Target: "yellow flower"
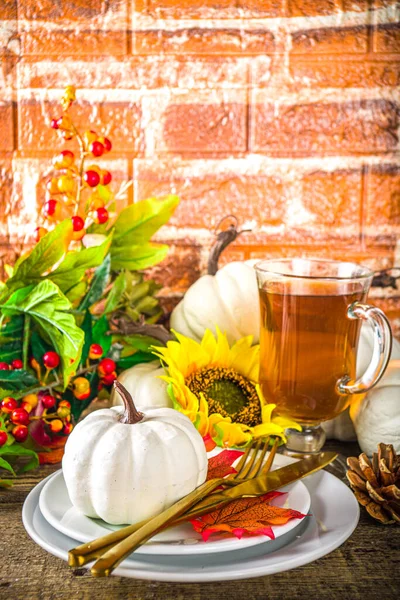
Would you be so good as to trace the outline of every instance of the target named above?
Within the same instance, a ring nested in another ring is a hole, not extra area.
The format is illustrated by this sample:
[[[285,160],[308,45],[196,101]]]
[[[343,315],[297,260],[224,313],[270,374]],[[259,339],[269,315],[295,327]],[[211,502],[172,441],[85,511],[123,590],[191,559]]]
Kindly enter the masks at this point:
[[[271,418],[275,405],[265,403],[258,385],[259,363],[259,345],[252,346],[252,336],[241,338],[230,347],[226,336],[217,328],[216,337],[210,330],[206,331],[200,343],[174,331],[177,341],[169,341],[166,347],[157,347],[152,350],[161,360],[166,369],[166,375],[162,377],[168,384],[168,391],[175,408],[189,417],[203,437],[210,436],[218,446],[233,447],[242,447],[248,445],[254,437],[278,436],[285,440],[284,431],[285,427],[299,427],[296,423],[279,417]]]

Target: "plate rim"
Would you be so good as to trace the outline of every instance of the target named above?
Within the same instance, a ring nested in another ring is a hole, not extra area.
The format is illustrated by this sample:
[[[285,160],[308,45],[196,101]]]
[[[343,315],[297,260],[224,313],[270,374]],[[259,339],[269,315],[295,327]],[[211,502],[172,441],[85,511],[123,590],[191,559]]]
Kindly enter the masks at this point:
[[[235,572],[224,572],[222,565],[217,573],[206,568],[191,569],[191,572],[184,572],[181,566],[179,572],[168,573],[164,571],[165,565],[150,564],[146,570],[143,564],[131,558],[128,559],[114,571],[113,575],[131,578],[164,582],[186,583],[225,581],[252,578],[274,574],[309,564],[335,550],[350,537],[357,526],[360,514],[360,509],[357,501],[351,491],[343,482],[327,471],[319,471],[323,478],[332,478],[337,481],[336,485],[342,486],[348,500],[352,505],[354,512],[345,529],[340,535],[333,536],[329,543],[322,537],[319,544],[310,553],[296,553],[296,549],[307,541],[307,537],[312,529],[318,526],[312,505],[312,514],[301,536],[297,539],[268,555],[261,555],[247,561],[247,564],[235,562]],[[31,504],[35,504],[35,499],[48,477],[32,489],[24,503],[22,513],[23,524],[29,536],[42,548],[65,561],[67,560],[67,551],[50,544],[43,540],[33,527],[33,517],[35,510],[39,511],[38,500],[32,509]],[[292,556],[280,561],[280,554],[292,551]],[[273,560],[278,557],[277,564],[268,564],[268,559],[271,555]],[[312,479],[319,475],[318,473],[308,477],[306,481],[310,484]],[[253,560],[261,560],[261,564],[252,566]],[[32,510],[32,525],[30,521],[28,512]],[[333,503],[332,499],[328,497],[328,505]],[[43,517],[47,527],[53,529]],[[310,494],[313,500],[312,491]],[[63,536],[69,540],[68,536]]]
[[[137,550],[137,554],[148,555],[169,556],[173,555],[180,556],[214,554],[233,551],[242,550],[273,541],[263,535],[258,536],[244,537],[239,540],[231,538],[220,539],[218,543],[213,543],[213,539],[205,544],[201,542],[193,544],[169,544],[161,542],[154,542],[150,545],[143,545]],[[39,505],[41,513],[51,527],[70,538],[75,540],[75,533],[61,524],[52,516],[44,502],[43,497],[43,493],[52,483],[55,480],[63,476],[62,469],[58,470],[49,476],[41,489],[39,499]],[[276,538],[292,533],[295,535],[295,531],[304,519],[294,519],[282,526],[273,527]],[[306,494],[305,505],[302,509],[306,516],[310,510],[311,504],[311,497],[308,489],[305,485],[303,481],[299,480],[288,485],[297,485],[301,492]],[[83,536],[76,541],[82,543],[86,543],[92,541],[93,537]],[[284,457],[284,463],[288,464],[288,458]],[[110,534],[112,530],[106,530]]]

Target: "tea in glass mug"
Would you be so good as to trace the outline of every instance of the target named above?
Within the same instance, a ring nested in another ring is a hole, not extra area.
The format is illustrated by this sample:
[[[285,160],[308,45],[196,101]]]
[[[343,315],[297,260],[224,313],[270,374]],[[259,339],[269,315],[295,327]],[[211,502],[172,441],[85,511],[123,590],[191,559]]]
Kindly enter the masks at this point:
[[[259,287],[261,318],[260,345],[260,385],[266,401],[277,404],[276,412],[280,415],[291,418],[302,425],[308,436],[307,451],[315,452],[310,441],[318,427],[319,445],[323,444],[323,435],[318,424],[340,414],[349,404],[353,393],[364,393],[374,385],[382,375],[389,359],[391,346],[391,331],[386,317],[379,309],[365,304],[373,274],[369,269],[350,263],[313,259],[283,259],[260,262],[255,266]],[[370,321],[375,333],[375,346],[370,365],[360,379],[356,381],[356,359],[362,320]],[[303,451],[299,447],[301,435],[293,433],[296,438],[296,451]]]

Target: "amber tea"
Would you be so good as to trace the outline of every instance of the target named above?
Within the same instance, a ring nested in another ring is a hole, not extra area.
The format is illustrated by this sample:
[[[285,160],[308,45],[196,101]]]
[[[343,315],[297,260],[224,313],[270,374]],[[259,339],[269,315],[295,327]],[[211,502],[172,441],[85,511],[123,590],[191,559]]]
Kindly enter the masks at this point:
[[[339,294],[326,283],[318,286],[316,282],[298,293],[287,293],[287,290],[270,288],[260,290],[261,314],[261,333],[260,382],[263,393],[266,400],[277,404],[277,411],[280,415],[289,417],[303,424],[312,424],[333,418],[342,412],[350,402],[351,396],[339,393],[337,389],[337,382],[347,375],[350,379],[355,379],[356,369],[356,353],[361,324],[359,319],[349,319],[348,308],[355,301],[362,302],[366,299],[363,290],[355,292]]]

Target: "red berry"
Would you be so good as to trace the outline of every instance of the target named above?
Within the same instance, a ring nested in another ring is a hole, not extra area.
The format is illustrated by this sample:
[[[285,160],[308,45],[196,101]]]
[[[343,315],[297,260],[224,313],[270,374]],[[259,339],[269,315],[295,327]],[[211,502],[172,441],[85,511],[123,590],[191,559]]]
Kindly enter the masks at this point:
[[[96,359],[101,358],[101,357],[103,354],[103,349],[101,345],[97,344],[91,344],[90,348],[89,349],[89,358],[92,359]]]
[[[96,157],[100,157],[104,152],[104,147],[102,143],[96,140],[92,142],[89,146],[89,151]]]
[[[112,144],[110,140],[107,138],[102,136],[98,138],[98,141],[103,144],[104,148],[104,152],[110,152],[112,148]]]
[[[65,435],[69,435],[71,432],[73,428],[73,427],[72,423],[67,423],[64,425],[63,432]]]
[[[7,413],[11,413],[18,407],[18,403],[17,402],[14,398],[10,397],[5,397],[1,402],[1,408],[2,412]]]
[[[75,158],[73,152],[69,150],[63,150],[57,155],[53,157],[52,162],[53,162],[53,166],[57,169],[65,169],[69,167],[73,164]]]
[[[58,354],[56,352],[52,351],[48,351],[42,357],[45,367],[49,369],[57,368],[59,366],[60,362],[60,358]]]
[[[112,359],[108,358],[103,358],[100,362],[98,366],[99,374],[104,375],[111,374],[116,368],[116,364]]]
[[[48,394],[42,397],[42,403],[45,408],[48,409],[52,408],[56,403],[56,398],[53,396]]]
[[[112,372],[112,373],[104,375],[102,378],[103,383],[107,386],[111,385],[117,378],[117,375],[115,371]]]
[[[15,369],[22,369],[23,367],[23,363],[21,359],[14,359],[11,364],[12,368]]]
[[[99,184],[100,180],[100,174],[93,170],[89,170],[84,173],[84,180],[90,188],[91,187],[95,187]]]
[[[73,216],[72,219],[73,226],[73,230],[77,232],[77,231],[81,231],[84,227],[84,220],[79,216]]]
[[[29,415],[27,411],[23,408],[16,408],[11,414],[11,421],[16,424],[23,425],[28,425],[29,423]]]
[[[56,129],[56,130],[59,129],[58,119],[52,119],[50,123],[51,128]]]
[[[106,223],[107,222],[109,218],[109,214],[106,208],[102,207],[99,207],[95,212],[95,221],[100,224]]]
[[[28,429],[26,426],[22,425],[17,425],[12,431],[12,435],[13,435],[17,442],[21,442],[25,441],[28,436]]]
[[[8,437],[6,432],[4,431],[0,431],[0,447],[2,447],[7,441]]]
[[[10,365],[5,362],[0,362],[0,370],[10,370]]]
[[[103,185],[107,185],[111,182],[112,178],[112,174],[108,171],[107,170],[103,170],[101,176],[102,183]]]
[[[46,216],[49,217],[55,216],[59,209],[59,206],[57,201],[53,199],[49,199],[44,205],[43,211]]]

